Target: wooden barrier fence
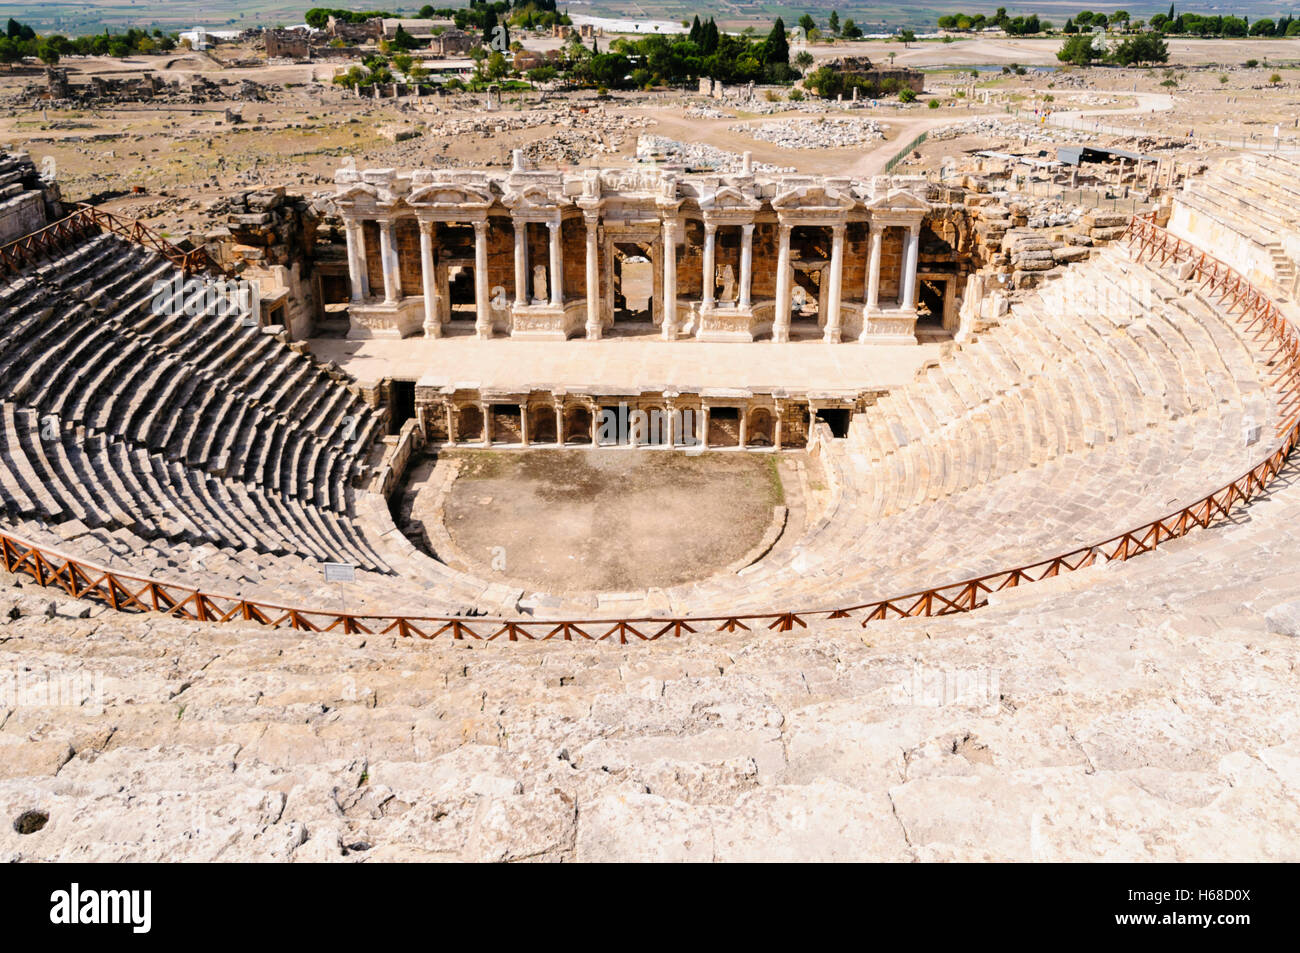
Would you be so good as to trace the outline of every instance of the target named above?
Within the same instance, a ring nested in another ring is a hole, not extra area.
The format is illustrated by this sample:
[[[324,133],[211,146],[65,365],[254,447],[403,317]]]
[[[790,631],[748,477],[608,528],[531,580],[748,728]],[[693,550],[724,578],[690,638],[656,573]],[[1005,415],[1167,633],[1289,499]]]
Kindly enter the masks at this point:
[[[117,572],[9,534],[0,533],[0,550],[5,571],[26,575],[41,585],[56,587],[73,597],[91,599],[120,611],[151,612],[202,622],[241,622],[313,632],[373,633],[423,639],[534,640],[650,641],[700,632],[790,631],[817,620],[859,619],[862,625],[884,619],[948,615],[985,606],[990,594],[1091,566],[1099,560],[1127,560],[1225,518],[1267,490],[1300,439],[1300,336],[1268,297],[1225,264],[1156,225],[1151,217],[1133,218],[1127,238],[1137,257],[1164,264],[1189,262],[1202,290],[1213,296],[1259,341],[1271,348],[1272,383],[1278,392],[1282,421],[1274,448],[1257,464],[1235,480],[1175,512],[1112,537],[1040,561],[886,599],[841,607],[751,614],[570,620],[355,613],[281,605],[202,591],[186,585]]]

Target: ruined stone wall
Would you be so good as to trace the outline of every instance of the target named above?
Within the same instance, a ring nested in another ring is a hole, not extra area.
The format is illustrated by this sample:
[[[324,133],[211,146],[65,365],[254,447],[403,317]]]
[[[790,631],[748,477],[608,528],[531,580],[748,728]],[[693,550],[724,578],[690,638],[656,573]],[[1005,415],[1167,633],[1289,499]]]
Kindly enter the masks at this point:
[[[564,278],[564,288],[566,296],[585,297],[586,267],[586,227],[581,219],[570,218],[562,223],[561,233],[562,251],[562,270]],[[546,257],[534,261],[548,261]]]
[[[903,265],[904,229],[897,227],[891,227],[885,232],[882,242],[881,267],[879,293],[879,299],[882,304],[897,298],[900,292],[900,278]]]
[[[56,182],[44,180],[30,157],[24,153],[0,153],[0,242],[7,242],[39,229],[64,215],[59,190]]]
[[[864,302],[870,250],[869,226],[864,223],[848,223],[846,231],[841,300],[845,302]]]
[[[779,238],[779,228],[775,222],[767,223],[760,222],[755,225],[753,255],[752,296],[754,300],[770,299],[775,297]]]

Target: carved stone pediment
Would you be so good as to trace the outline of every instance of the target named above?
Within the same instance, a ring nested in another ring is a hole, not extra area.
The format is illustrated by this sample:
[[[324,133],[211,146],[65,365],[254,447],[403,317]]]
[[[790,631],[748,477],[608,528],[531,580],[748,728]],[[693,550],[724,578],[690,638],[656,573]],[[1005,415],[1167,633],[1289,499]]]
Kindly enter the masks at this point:
[[[885,210],[905,212],[928,212],[930,207],[928,202],[909,191],[902,189],[892,189],[867,203],[867,208],[871,210]]]
[[[772,201],[772,206],[779,211],[796,212],[807,212],[846,211],[855,205],[853,197],[839,190],[816,184],[806,184],[789,189],[777,195]]]
[[[440,210],[460,210],[467,209],[480,210],[488,208],[492,202],[491,194],[463,185],[454,183],[438,183],[420,187],[411,193],[407,199],[409,205]]]
[[[756,212],[761,206],[761,202],[747,195],[734,187],[727,186],[719,188],[699,201],[699,208],[705,212]]]

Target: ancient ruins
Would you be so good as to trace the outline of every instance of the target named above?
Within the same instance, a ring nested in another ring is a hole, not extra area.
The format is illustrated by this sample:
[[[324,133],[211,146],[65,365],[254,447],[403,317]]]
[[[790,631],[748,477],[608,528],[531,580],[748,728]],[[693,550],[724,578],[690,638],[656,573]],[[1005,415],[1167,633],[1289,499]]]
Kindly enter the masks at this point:
[[[883,176],[860,182],[844,178],[754,175],[748,155],[737,175],[698,176],[651,169],[593,169],[577,174],[525,169],[519,152],[508,175],[452,170],[340,170],[335,199],[347,227],[352,337],[440,335],[463,299],[453,294],[453,282],[472,289],[474,329],[481,339],[500,334],[527,340],[599,339],[619,321],[647,316],[665,340],[789,342],[796,303],[813,302],[817,331],[826,342],[914,343],[922,230],[929,212],[925,179]],[[957,294],[944,291],[936,325],[952,330]],[[964,277],[955,271],[925,276],[944,283]],[[632,295],[638,264],[642,264],[640,298]],[[754,269],[755,259],[776,267]]]
[[[810,43],[817,60],[860,72],[896,51],[898,70],[872,69],[937,102],[814,99],[787,82],[726,89],[644,81],[611,90],[546,78],[480,83],[463,48],[481,41],[442,22],[377,17],[228,41],[224,56],[182,48],[127,71],[82,55],[0,79],[11,110],[0,173],[0,860],[626,861],[631,860],[1294,860],[1300,857],[1300,590],[1295,583],[1300,427],[1300,142],[1270,110],[1295,94],[1255,66],[1140,69],[954,70],[997,41]],[[465,77],[397,76],[350,88],[316,60],[371,55],[403,34],[418,37],[433,66]],[[542,63],[583,32],[563,24],[518,31]],[[1186,116],[1211,99],[1251,121],[1216,117],[1191,137]],[[998,46],[997,64],[1039,48],[1032,37]]]

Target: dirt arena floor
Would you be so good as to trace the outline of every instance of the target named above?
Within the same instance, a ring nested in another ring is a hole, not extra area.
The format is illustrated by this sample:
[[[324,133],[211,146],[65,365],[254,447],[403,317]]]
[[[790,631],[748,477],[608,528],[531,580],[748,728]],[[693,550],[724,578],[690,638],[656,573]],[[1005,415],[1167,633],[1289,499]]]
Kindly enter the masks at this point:
[[[460,461],[461,469],[445,500],[445,527],[461,551],[490,569],[488,575],[526,581],[558,590],[624,590],[677,584],[722,570],[749,552],[762,539],[784,497],[783,478],[791,464],[770,454],[711,452],[697,456],[651,451],[532,450],[526,453],[456,450],[443,455]]]

